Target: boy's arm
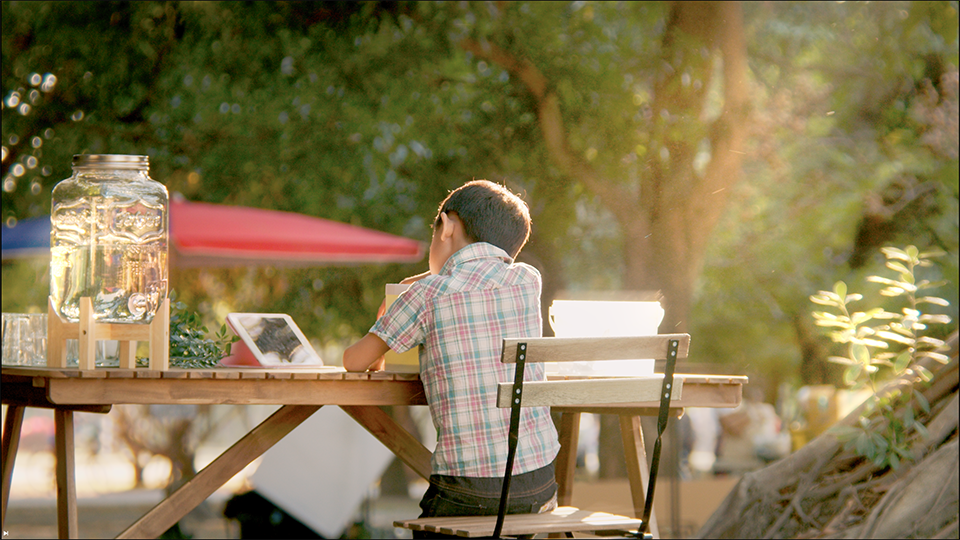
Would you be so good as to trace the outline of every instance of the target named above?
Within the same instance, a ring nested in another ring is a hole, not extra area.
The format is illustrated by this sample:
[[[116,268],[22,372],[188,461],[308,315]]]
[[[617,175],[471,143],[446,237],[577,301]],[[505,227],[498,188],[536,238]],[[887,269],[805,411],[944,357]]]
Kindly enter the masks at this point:
[[[343,367],[348,371],[362,372],[363,371],[378,371],[384,369],[384,365],[383,356],[389,349],[388,345],[378,336],[369,333],[343,352]]]

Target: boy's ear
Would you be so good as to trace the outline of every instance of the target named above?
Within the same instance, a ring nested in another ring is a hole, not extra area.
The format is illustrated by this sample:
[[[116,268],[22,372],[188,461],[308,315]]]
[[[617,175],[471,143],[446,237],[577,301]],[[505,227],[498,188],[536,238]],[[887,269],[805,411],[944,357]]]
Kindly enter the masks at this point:
[[[460,225],[454,216],[450,216],[445,212],[441,212],[440,215],[441,222],[440,227],[440,240],[446,240],[453,237],[455,228]]]

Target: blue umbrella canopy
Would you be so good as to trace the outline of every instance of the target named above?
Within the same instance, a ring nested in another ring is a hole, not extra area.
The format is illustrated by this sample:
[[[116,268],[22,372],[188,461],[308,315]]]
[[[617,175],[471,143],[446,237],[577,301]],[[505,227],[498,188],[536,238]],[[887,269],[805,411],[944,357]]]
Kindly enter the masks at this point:
[[[5,223],[2,229],[2,260],[36,257],[49,257],[51,224],[49,216],[42,216],[16,221],[13,226],[9,226]]]

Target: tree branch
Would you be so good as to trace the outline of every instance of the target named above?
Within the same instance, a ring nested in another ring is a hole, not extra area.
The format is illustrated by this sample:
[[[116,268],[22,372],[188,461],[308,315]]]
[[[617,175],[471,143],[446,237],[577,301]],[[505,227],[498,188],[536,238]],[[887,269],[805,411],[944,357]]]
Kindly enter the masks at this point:
[[[634,196],[615,183],[601,177],[597,171],[578,157],[574,151],[569,147],[558,96],[550,87],[547,77],[534,65],[524,58],[519,58],[487,41],[479,42],[469,37],[460,41],[459,46],[477,57],[496,64],[521,81],[536,102],[539,125],[548,152],[552,160],[564,174],[582,183],[599,198],[602,204],[617,216],[620,222],[624,223],[630,220],[635,207]]]

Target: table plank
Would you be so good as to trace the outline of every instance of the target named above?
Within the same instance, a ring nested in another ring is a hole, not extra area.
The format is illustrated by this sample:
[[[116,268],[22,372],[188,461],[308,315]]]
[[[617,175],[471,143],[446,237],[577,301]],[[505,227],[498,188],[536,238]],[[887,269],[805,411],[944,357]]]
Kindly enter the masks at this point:
[[[47,394],[52,403],[65,405],[110,404],[250,404],[327,405],[426,405],[423,388],[419,381],[321,380],[243,379],[186,379],[148,378],[118,379],[109,377],[101,379],[52,378],[47,380]]]

